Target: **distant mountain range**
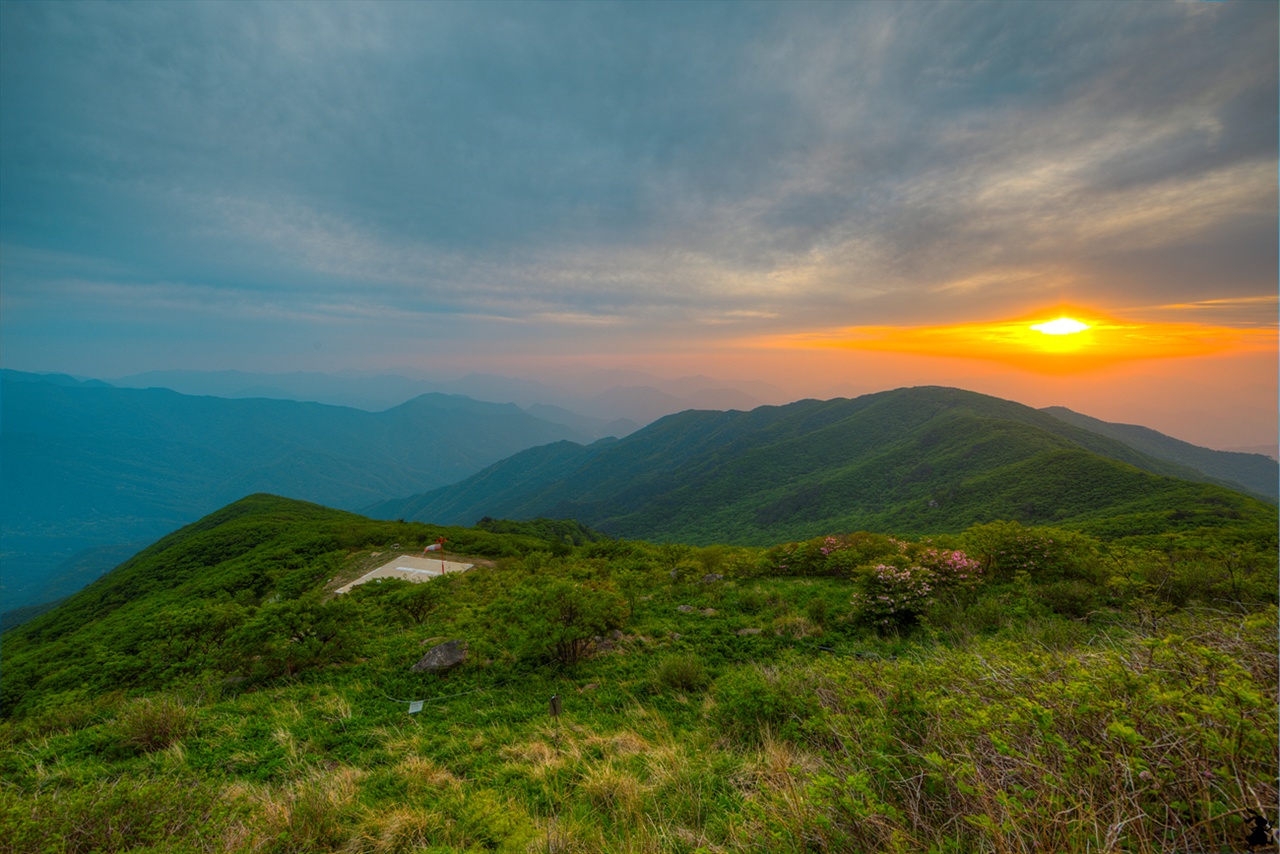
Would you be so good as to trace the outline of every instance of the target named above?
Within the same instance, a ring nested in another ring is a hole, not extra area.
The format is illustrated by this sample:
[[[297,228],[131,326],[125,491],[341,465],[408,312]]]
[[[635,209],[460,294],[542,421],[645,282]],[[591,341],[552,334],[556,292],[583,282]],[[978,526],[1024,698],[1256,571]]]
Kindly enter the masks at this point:
[[[426,394],[381,412],[287,400],[222,398],[184,395],[165,389],[120,389],[98,381],[81,382],[69,377],[0,371],[0,534],[3,544],[3,596],[6,609],[64,596],[120,561],[131,543],[140,546],[247,494],[266,491],[349,510],[374,501],[452,483],[518,451],[563,439],[588,440],[591,435],[531,414],[512,404],[484,403],[457,395]]]
[[[0,370],[0,591],[6,611],[67,596],[154,539],[249,493],[267,492],[374,515],[468,525],[482,518],[572,518],[613,535],[663,541],[764,543],[840,530],[948,531],[993,518],[1148,530],[1211,521],[1214,513],[1253,514],[1259,505],[1232,489],[1275,503],[1278,464],[1264,456],[1210,451],[1135,426],[1107,424],[1066,410],[1043,410],[955,389],[925,388],[729,411],[685,410],[617,438],[596,439],[609,421],[552,403],[491,403],[434,391],[381,411],[283,399],[192,396],[161,388],[117,388],[105,382]],[[616,385],[643,377],[605,371],[578,391],[619,408],[693,399],[748,405],[750,390],[720,387],[703,376],[667,382],[662,387]],[[494,395],[505,386],[531,395],[538,389],[491,377]],[[205,381],[262,380],[265,375],[201,375]],[[276,375],[304,383],[320,375]]]
[[[524,519],[538,517],[571,518],[612,535],[663,541],[758,544],[859,529],[919,534],[958,531],[979,522],[1005,518],[1031,524],[1072,525],[1110,536],[1156,532],[1251,515],[1274,520],[1278,473],[1276,461],[1264,456],[1211,451],[1147,432],[1068,416],[958,389],[925,387],[826,401],[809,400],[744,412],[688,411],[669,416],[623,439],[583,445],[565,441],[524,451],[454,485],[401,500],[376,503],[363,511],[378,517],[468,525],[485,516]]]
[[[187,394],[236,398],[257,397],[326,403],[379,411],[426,393],[456,394],[488,402],[514,403],[544,419],[568,425],[592,438],[625,435],[663,416],[688,409],[749,409],[786,398],[780,390],[760,381],[732,382],[697,375],[670,380],[635,371],[594,369],[556,383],[474,373],[455,379],[412,378],[398,375],[329,374],[311,372],[261,373],[234,371],[154,371],[111,380],[111,385],[134,388],[163,387]]]

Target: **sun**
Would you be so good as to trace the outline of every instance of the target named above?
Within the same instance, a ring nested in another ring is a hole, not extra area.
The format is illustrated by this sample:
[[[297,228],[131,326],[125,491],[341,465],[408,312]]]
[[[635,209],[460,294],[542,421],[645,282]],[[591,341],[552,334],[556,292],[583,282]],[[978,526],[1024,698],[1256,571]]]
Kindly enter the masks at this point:
[[[1060,315],[1054,319],[1034,323],[1013,321],[989,325],[993,331],[998,330],[993,337],[1002,338],[1011,348],[1010,355],[1016,359],[1018,350],[1028,350],[1042,353],[1077,354],[1094,348],[1099,342],[1099,333],[1108,326],[1093,318],[1088,322],[1066,315]]]
[[[1046,312],[1001,320],[933,326],[857,326],[798,333],[755,340],[755,346],[802,348],[829,347],[862,350],[895,352],[952,359],[997,360],[1020,370],[1048,374],[1068,374],[1095,371],[1132,361],[1197,356],[1275,348],[1275,327],[1255,329],[1116,318],[1094,310],[1060,306]]]
[[[1032,325],[1030,328],[1044,334],[1058,336],[1076,334],[1091,329],[1090,325],[1069,317],[1060,317],[1054,320]]]

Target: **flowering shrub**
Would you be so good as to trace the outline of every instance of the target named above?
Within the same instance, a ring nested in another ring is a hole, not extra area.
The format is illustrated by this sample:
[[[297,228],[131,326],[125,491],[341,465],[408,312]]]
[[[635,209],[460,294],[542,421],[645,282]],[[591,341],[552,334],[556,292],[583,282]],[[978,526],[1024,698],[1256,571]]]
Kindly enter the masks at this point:
[[[939,549],[929,546],[908,546],[904,542],[901,558],[894,563],[878,563],[864,577],[862,590],[852,597],[852,603],[859,611],[862,620],[882,628],[906,628],[914,624],[940,593],[947,590],[970,589],[981,583],[983,573],[980,564],[962,551]]]
[[[929,570],[935,575],[935,586],[949,588],[974,588],[981,582],[983,575],[981,564],[961,550],[947,550],[928,547],[915,556],[915,561],[923,568]]]
[[[862,620],[887,628],[896,627],[907,627],[915,622],[931,600],[934,588],[932,583],[934,575],[931,571],[919,566],[898,567],[881,563],[875,566],[864,582],[864,591],[853,595],[852,602],[861,612]]]
[[[778,546],[768,552],[768,560],[772,565],[776,574],[792,576],[850,576],[855,568],[892,555],[898,555],[906,550],[907,543],[886,536],[864,532],[857,532],[852,534],[816,538],[806,541]]]

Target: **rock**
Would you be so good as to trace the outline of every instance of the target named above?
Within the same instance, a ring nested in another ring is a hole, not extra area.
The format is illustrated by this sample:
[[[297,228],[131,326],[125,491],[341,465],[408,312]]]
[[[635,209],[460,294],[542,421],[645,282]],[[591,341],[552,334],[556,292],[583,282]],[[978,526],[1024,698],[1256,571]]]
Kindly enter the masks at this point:
[[[723,574],[709,573],[702,576],[701,583],[705,584],[723,580]]]
[[[595,690],[599,688],[599,683],[590,683],[580,687],[578,690],[578,693],[583,693]]]
[[[678,612],[687,613],[691,612],[695,610],[693,606],[687,605],[681,605],[677,607]]]
[[[677,569],[672,569],[669,574],[671,579],[674,580],[678,579],[679,572]]]
[[[712,608],[708,608],[702,611],[703,615],[708,616],[713,616],[717,614],[716,609]]]
[[[450,640],[429,649],[416,664],[411,667],[412,672],[441,672],[446,671],[463,663],[467,657],[467,643],[463,640]]]
[[[761,629],[757,628],[744,628],[737,631],[736,634],[740,636],[757,635],[761,634]]]

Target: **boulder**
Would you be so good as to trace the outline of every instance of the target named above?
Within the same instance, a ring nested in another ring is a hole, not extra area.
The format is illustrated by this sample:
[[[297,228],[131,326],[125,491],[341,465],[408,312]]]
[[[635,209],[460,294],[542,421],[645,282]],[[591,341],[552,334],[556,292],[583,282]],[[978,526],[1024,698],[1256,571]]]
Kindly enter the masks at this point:
[[[463,640],[450,640],[435,646],[426,652],[418,662],[411,667],[412,672],[444,672],[465,662],[467,655],[467,643]]]
[[[705,584],[711,583],[723,580],[723,574],[709,573],[703,576],[700,583]]]

